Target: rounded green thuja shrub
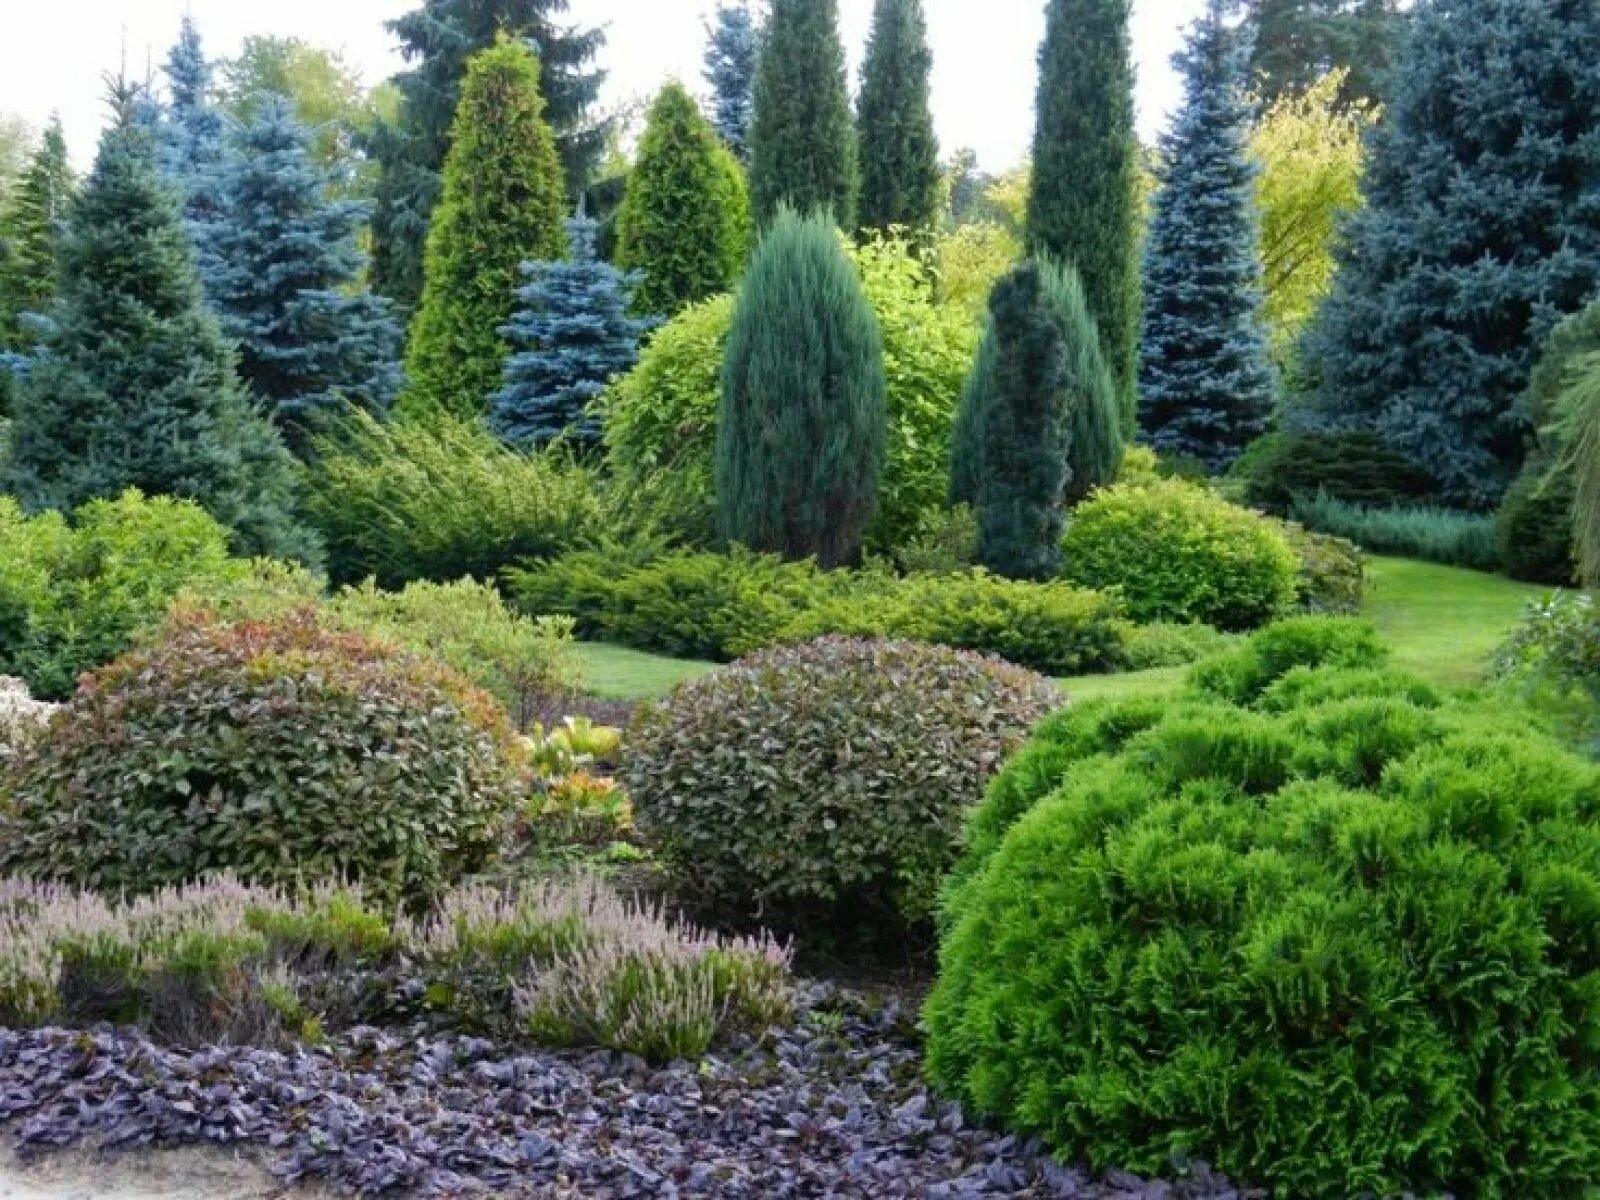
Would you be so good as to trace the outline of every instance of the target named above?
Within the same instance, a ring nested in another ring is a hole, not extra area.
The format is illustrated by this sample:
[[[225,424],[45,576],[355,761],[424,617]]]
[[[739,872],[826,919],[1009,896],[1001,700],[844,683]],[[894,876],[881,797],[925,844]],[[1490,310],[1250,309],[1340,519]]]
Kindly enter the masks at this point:
[[[1577,1195],[1600,1173],[1600,1014],[1593,984],[1600,962],[1600,772],[1500,714],[1444,698],[1375,664],[1352,666],[1349,628],[1342,636],[1293,639],[1300,654],[1268,653],[1244,704],[1189,688],[1163,707],[1144,700],[1096,704],[1055,718],[992,785],[969,830],[970,852],[946,890],[939,981],[927,1004],[928,1070],[938,1086],[968,1107],[1096,1168],[1160,1172],[1178,1155],[1205,1159],[1238,1180],[1284,1195]]]
[[[677,689],[668,700],[643,712],[627,735],[622,775],[639,816],[685,888],[707,906],[743,917],[812,929],[832,923],[887,927],[924,924],[931,914],[937,882],[955,858],[960,825],[994,770],[1059,699],[1054,686],[1038,675],[973,653],[911,643],[826,638],[800,646],[759,653]]]
[[[1296,599],[1299,562],[1280,529],[1259,515],[1224,501],[1204,487],[1178,480],[1163,480],[1103,489],[1073,513],[1064,540],[1064,574],[1075,583],[1097,589],[1120,588],[1133,618],[1143,621],[1203,622],[1226,630],[1252,629],[1286,613]]]
[[[52,732],[15,761],[0,782],[0,870],[114,892],[143,893],[226,870],[251,883],[287,884],[347,877],[388,898],[422,898],[485,861],[518,794],[517,743],[501,709],[450,669],[368,637],[327,628],[308,610],[268,622],[219,625],[202,616],[180,618],[160,642],[125,656],[84,682]]]

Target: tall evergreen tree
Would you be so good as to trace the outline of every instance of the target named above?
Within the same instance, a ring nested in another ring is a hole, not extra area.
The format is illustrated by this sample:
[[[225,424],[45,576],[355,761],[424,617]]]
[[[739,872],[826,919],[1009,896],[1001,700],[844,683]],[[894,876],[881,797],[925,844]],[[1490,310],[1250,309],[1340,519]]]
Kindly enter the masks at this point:
[[[423,0],[420,6],[390,24],[411,67],[394,78],[403,100],[399,121],[380,125],[371,138],[370,150],[382,167],[373,222],[373,287],[409,311],[417,305],[422,291],[426,239],[442,193],[442,175],[469,60],[502,37],[526,40],[537,55],[547,120],[554,129],[570,203],[581,193],[605,152],[610,127],[590,115],[606,76],[592,65],[605,43],[604,29],[569,26],[566,20],[571,0]]]
[[[1116,377],[1129,433],[1134,427],[1136,363],[1139,338],[1139,147],[1136,136],[1130,32],[1131,0],[1051,0],[1041,49],[1032,181],[1027,214],[1027,240],[1035,254],[1077,268],[1105,346],[1105,357]]]
[[[618,218],[617,262],[622,268],[643,273],[635,301],[641,311],[671,316],[689,305],[728,290],[737,279],[747,253],[748,199],[740,170],[728,170],[723,157],[728,154],[686,90],[676,82],[664,88],[653,105]]]
[[[214,66],[206,59],[199,30],[191,16],[183,17],[178,42],[173,46],[163,70],[168,80],[169,102],[162,116],[159,141],[159,162],[168,182],[178,188],[184,200],[184,218],[195,246],[202,282],[208,286],[217,265],[211,243],[220,220],[220,174],[226,151],[224,119],[214,102]]]
[[[581,214],[565,225],[572,255],[568,261],[524,263],[525,285],[519,293],[521,308],[502,332],[516,352],[506,361],[505,386],[491,399],[490,427],[505,440],[515,445],[538,446],[562,437],[581,446],[599,442],[602,428],[594,405],[612,379],[630,370],[637,363],[640,339],[655,322],[631,316],[632,292],[641,279],[597,259],[597,222]]]
[[[874,514],[886,443],[886,382],[881,334],[858,275],[826,213],[803,218],[785,209],[775,218],[755,252],[738,299],[727,345],[717,430],[715,478],[719,530],[728,540],[795,559],[814,557],[826,568],[858,560],[866,527]]]
[[[865,59],[858,108],[860,197],[858,225],[864,229],[886,230],[897,225],[909,229],[932,229],[939,215],[941,171],[930,103],[930,76],[933,62],[921,0],[877,0]]]
[[[34,340],[23,327],[23,314],[44,312],[56,290],[56,249],[75,184],[60,120],[52,118],[35,153],[0,215],[0,350],[24,351]]]
[[[753,119],[755,84],[760,54],[761,28],[748,0],[722,0],[707,28],[708,45],[705,53],[703,77],[712,90],[714,127],[720,137],[741,163],[749,164],[749,128]]]
[[[555,260],[565,254],[565,188],[562,169],[539,89],[539,65],[525,42],[503,39],[470,62],[445,168],[443,195],[428,240],[423,300],[412,329],[406,360],[407,383],[398,410],[410,418],[444,412],[464,418],[483,414],[489,395],[500,387],[508,348],[500,331],[515,311],[522,262]]]
[[[1267,101],[1303,92],[1333,70],[1344,69],[1341,92],[1344,101],[1380,101],[1391,64],[1403,36],[1406,13],[1399,0],[1244,0],[1253,39],[1250,69],[1252,84]]]
[[[131,89],[118,84],[116,120],[103,136],[95,166],[73,208],[60,253],[60,286],[49,332],[17,393],[11,456],[2,482],[31,509],[72,509],[88,500],[117,494],[130,487],[194,500],[234,530],[241,552],[312,558],[313,540],[291,520],[295,479],[290,457],[268,423],[255,414],[237,378],[231,350],[205,305],[176,195],[160,180],[152,141],[135,120]]]
[[[334,173],[314,165],[311,131],[300,123],[287,96],[256,97],[251,119],[236,131],[219,183],[220,220],[211,245],[218,261],[209,296],[224,333],[238,343],[240,375],[295,447],[302,450],[322,415],[354,406],[375,413],[387,410],[399,386],[399,327],[386,300],[353,288],[365,262],[356,240],[366,206],[327,198]]]
[[[1588,0],[1430,0],[1413,11],[1410,35],[1394,78],[1392,97],[1372,138],[1364,189],[1367,203],[1346,228],[1332,293],[1309,332],[1302,357],[1317,389],[1297,421],[1377,433],[1439,480],[1444,500],[1468,507],[1492,507],[1521,466],[1530,427],[1521,401],[1541,343],[1563,316],[1577,311],[1600,291],[1600,8]]]
[[[1219,0],[1212,0],[1210,12],[1193,28],[1188,45],[1175,59],[1185,79],[1185,103],[1161,142],[1162,172],[1146,249],[1144,327],[1140,364],[1140,422],[1146,438],[1159,451],[1198,460],[1214,470],[1224,470],[1250,442],[1266,431],[1275,403],[1275,379],[1262,312],[1262,270],[1255,198],[1256,171],[1247,153],[1253,112],[1243,83],[1241,44],[1223,20]]]
[[[786,204],[798,212],[829,211],[841,228],[853,228],[858,179],[845,58],[838,31],[837,0],[773,0],[760,58],[750,139],[752,203],[758,225],[766,226]]]

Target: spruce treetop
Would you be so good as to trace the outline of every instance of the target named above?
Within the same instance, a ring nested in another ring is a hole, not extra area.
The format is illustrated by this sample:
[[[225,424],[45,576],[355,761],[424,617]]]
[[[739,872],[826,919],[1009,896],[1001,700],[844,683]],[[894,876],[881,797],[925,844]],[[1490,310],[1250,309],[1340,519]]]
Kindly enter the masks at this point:
[[[749,132],[754,110],[754,90],[759,61],[761,30],[748,0],[721,0],[708,27],[703,77],[713,93],[713,123],[718,134],[740,162],[747,164],[749,160]]]

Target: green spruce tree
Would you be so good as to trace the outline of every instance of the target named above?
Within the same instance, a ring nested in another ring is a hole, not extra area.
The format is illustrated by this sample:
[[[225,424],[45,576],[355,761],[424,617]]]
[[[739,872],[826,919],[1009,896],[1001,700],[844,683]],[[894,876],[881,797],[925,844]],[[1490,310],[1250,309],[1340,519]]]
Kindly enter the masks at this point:
[[[765,228],[785,205],[799,212],[828,211],[842,228],[853,228],[857,191],[857,167],[844,51],[839,38],[837,0],[773,0],[761,53],[750,138],[752,199],[757,223]]]
[[[795,559],[813,557],[826,568],[858,561],[864,533],[875,512],[886,442],[886,385],[881,334],[857,274],[827,214],[803,218],[785,209],[774,220],[755,252],[738,299],[726,353],[716,441],[715,482],[719,530],[728,540]]]
[[[48,125],[41,143],[0,212],[0,416],[9,415],[14,384],[12,367],[23,361],[38,341],[25,320],[26,314],[46,312],[55,293],[57,244],[75,184],[59,118]]]
[[[413,327],[406,360],[407,383],[396,412],[411,419],[440,413],[469,418],[483,414],[491,394],[500,388],[508,347],[501,330],[515,312],[523,262],[557,260],[565,255],[565,186],[553,136],[544,119],[537,61],[524,43],[504,38],[470,63],[444,174],[444,194],[428,240],[423,301]]]
[[[654,103],[618,217],[617,266],[641,273],[643,278],[633,301],[640,312],[671,316],[687,306],[730,289],[741,271],[747,250],[748,204],[743,175],[687,91],[675,82],[664,88]]]
[[[0,484],[15,492],[30,510],[72,510],[88,500],[116,495],[129,488],[194,500],[234,531],[240,552],[312,559],[313,539],[292,520],[295,478],[291,459],[269,424],[254,412],[236,375],[233,353],[204,305],[193,252],[180,212],[180,199],[159,178],[152,139],[136,118],[136,91],[120,83],[115,90],[116,118],[102,139],[95,166],[74,208],[60,248],[60,282],[49,331],[17,394],[11,458]]]
[[[858,108],[860,194],[858,224],[862,229],[885,230],[898,226],[911,230],[931,230],[939,215],[941,170],[930,102],[930,76],[933,62],[921,0],[877,0],[864,66]]]
[[[1131,0],[1051,0],[1040,61],[1032,182],[1027,215],[1027,238],[1033,253],[1077,268],[1104,343],[1106,360],[1116,375],[1127,432],[1133,432],[1140,317],[1139,282],[1139,147],[1136,136],[1130,32]]]

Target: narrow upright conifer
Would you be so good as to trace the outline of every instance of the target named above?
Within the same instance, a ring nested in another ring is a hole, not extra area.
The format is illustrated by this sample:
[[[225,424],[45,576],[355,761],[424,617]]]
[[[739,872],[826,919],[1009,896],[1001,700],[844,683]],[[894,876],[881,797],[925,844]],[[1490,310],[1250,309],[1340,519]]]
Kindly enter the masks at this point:
[[[930,102],[930,76],[933,62],[921,0],[877,0],[864,66],[858,112],[860,196],[858,222],[861,229],[886,230],[896,226],[912,230],[931,230],[938,217],[941,170]]]

